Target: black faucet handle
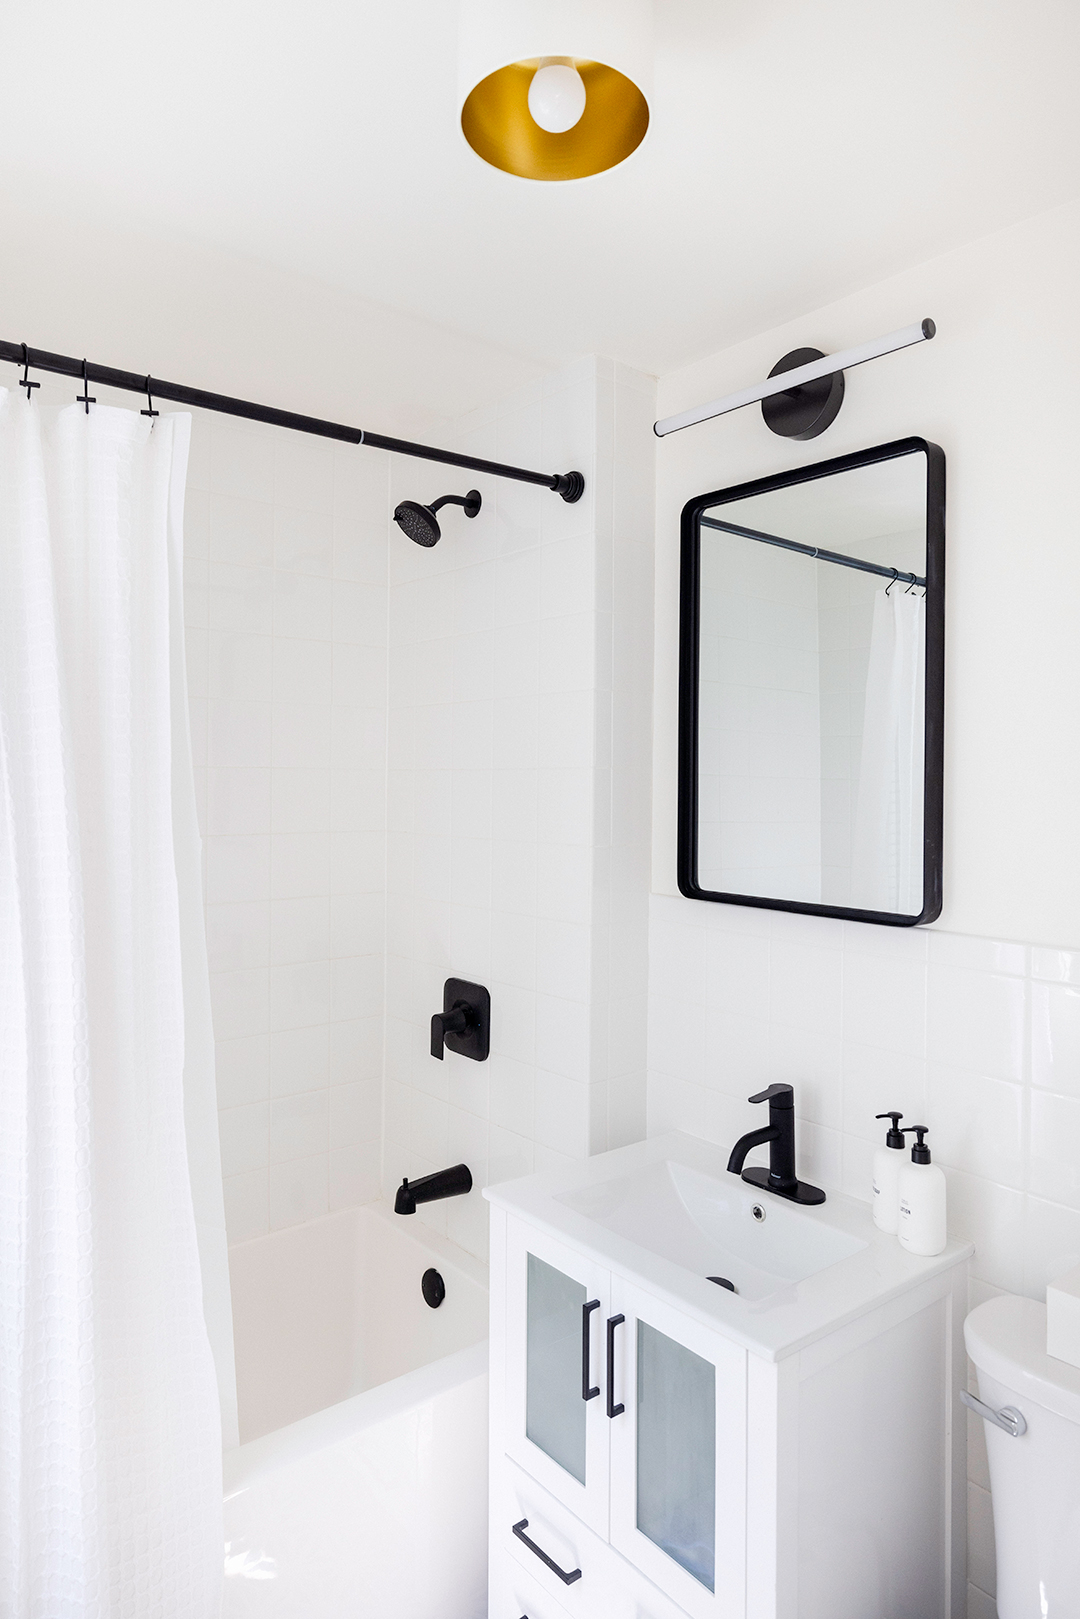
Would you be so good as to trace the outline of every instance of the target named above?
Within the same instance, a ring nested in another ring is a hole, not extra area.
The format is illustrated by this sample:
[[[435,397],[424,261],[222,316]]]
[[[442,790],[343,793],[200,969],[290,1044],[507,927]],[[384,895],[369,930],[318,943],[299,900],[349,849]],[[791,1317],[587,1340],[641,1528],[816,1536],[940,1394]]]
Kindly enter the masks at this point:
[[[774,1083],[764,1090],[747,1098],[750,1103],[768,1102],[779,1107],[794,1107],[794,1090],[790,1084],[782,1083]]]
[[[462,1034],[469,1028],[468,1006],[462,1001],[458,1001],[450,1011],[433,1014],[431,1020],[431,1040],[430,1044],[431,1056],[443,1061],[443,1048],[447,1034]]]

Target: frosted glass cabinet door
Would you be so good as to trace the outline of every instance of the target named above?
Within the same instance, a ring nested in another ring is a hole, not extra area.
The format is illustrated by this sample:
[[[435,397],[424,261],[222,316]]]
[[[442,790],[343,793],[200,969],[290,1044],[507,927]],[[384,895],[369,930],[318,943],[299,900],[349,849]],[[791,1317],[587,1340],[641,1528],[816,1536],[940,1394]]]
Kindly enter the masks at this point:
[[[610,1419],[610,1542],[696,1619],[726,1619],[743,1613],[745,1545],[745,1351],[688,1320],[662,1302],[616,1277],[612,1287],[614,1409],[625,1408]]]
[[[507,1451],[515,1461],[599,1534],[607,1537],[608,1463],[603,1393],[604,1324],[608,1315],[609,1273],[513,1219],[507,1231]]]

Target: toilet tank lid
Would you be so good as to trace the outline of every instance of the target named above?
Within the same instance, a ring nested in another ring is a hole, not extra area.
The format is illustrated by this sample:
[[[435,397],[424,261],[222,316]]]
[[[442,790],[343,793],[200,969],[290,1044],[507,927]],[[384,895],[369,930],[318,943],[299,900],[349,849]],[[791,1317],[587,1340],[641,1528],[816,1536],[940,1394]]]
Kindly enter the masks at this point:
[[[1030,1299],[1009,1295],[986,1301],[967,1315],[964,1328],[967,1351],[976,1367],[1015,1394],[1080,1425],[1080,1369],[1046,1354],[1046,1306]]]

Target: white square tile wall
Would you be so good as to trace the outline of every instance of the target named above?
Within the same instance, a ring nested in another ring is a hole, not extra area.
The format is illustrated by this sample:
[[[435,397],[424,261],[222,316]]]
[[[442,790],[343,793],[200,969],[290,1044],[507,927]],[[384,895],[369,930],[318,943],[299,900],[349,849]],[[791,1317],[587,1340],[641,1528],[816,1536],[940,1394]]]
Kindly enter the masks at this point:
[[[392,503],[479,487],[485,504],[476,520],[445,507],[441,543],[427,551],[391,535],[387,940],[387,1032],[383,1192],[389,1200],[400,1179],[466,1160],[477,1188],[470,1196],[420,1208],[421,1217],[480,1255],[486,1254],[486,1208],[478,1187],[643,1134],[648,847],[648,736],[651,624],[652,464],[618,449],[651,421],[652,383],[605,362],[588,361],[463,422],[456,447],[478,456],[551,471],[582,470],[586,495],[572,506],[542,488],[401,462],[392,468]],[[440,1064],[429,1053],[429,1024],[448,975],[484,982],[492,995],[492,1055],[482,1066],[448,1052]],[[613,634],[615,600],[624,610]]]
[[[948,1176],[950,1230],[976,1242],[973,1276],[994,1287],[1041,1298],[1048,1278],[1080,1258],[1080,1177],[1074,1168],[1080,1149],[1080,954],[925,930],[902,930],[653,896],[651,930],[649,1132],[678,1126],[725,1144],[756,1124],[748,1094],[775,1080],[794,1084],[801,1123],[800,1162],[806,1172],[861,1198],[869,1196],[871,1156],[882,1132],[873,1115],[893,1106],[929,1128],[929,1145]]]
[[[207,929],[216,1043],[223,1175],[230,1242],[241,1240],[377,1196],[381,1127],[384,871],[388,458],[382,453],[195,414],[185,520],[187,635],[195,765],[206,860]]]

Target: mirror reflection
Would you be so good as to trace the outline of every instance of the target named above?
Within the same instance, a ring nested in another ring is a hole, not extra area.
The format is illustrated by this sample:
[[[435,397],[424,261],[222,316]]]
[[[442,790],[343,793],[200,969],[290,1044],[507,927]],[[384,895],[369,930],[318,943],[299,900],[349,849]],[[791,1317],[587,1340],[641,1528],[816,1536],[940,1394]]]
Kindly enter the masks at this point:
[[[924,879],[928,839],[928,763],[930,818],[940,797],[940,761],[927,758],[927,658],[928,568],[932,620],[940,618],[940,549],[930,545],[942,528],[936,497],[938,450],[914,439],[902,454],[889,446],[819,468],[708,497],[696,505],[697,641],[694,887],[702,895],[742,896],[808,908],[928,921]],[[930,724],[931,750],[939,748],[940,725]],[[940,680],[935,657],[933,694],[938,712]],[[940,839],[930,837],[931,868]]]

